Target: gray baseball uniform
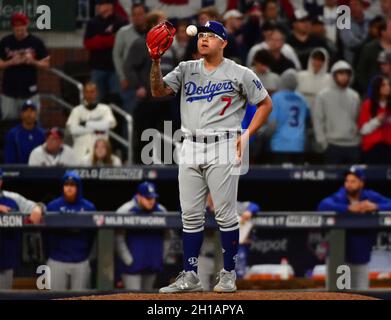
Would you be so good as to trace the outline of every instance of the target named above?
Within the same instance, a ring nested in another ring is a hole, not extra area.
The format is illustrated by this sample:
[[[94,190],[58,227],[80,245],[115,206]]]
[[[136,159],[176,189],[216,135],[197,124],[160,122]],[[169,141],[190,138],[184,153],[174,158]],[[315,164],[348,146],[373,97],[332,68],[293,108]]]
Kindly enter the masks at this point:
[[[221,231],[229,231],[238,229],[238,218],[236,206],[238,180],[240,176],[231,174],[236,162],[231,160],[236,158],[236,140],[231,138],[222,139],[215,143],[194,142],[190,136],[220,136],[227,131],[240,131],[243,118],[245,113],[246,103],[258,104],[268,96],[267,92],[253,71],[228,59],[224,58],[221,64],[214,70],[210,72],[204,69],[204,59],[182,62],[171,72],[164,77],[164,81],[176,94],[181,88],[181,112],[182,130],[188,138],[183,142],[179,164],[179,180],[180,200],[182,211],[183,230],[187,232],[198,232],[203,230],[206,199],[209,189],[215,206],[215,216]],[[226,150],[226,155],[215,149]],[[223,156],[228,157],[229,161],[222,161]],[[189,154],[195,161],[189,162]]]

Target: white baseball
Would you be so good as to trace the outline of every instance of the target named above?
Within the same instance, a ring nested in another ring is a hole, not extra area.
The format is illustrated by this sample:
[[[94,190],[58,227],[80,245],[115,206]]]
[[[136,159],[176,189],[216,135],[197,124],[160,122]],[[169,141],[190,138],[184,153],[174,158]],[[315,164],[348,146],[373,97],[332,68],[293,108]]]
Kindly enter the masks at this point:
[[[195,36],[197,33],[197,27],[194,25],[189,25],[186,29],[186,34],[191,37]]]

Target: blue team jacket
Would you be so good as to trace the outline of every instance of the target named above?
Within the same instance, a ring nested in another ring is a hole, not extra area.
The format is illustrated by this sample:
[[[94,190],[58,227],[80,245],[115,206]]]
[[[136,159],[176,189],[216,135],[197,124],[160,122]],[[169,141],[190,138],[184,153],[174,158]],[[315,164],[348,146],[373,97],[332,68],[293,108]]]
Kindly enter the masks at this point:
[[[48,257],[56,261],[74,263],[85,261],[88,257],[90,253],[94,238],[94,233],[91,231],[72,230],[68,229],[69,230],[57,230],[49,231],[45,234],[44,238],[46,253]],[[71,204],[66,202],[63,196],[60,197],[54,200],[47,205],[47,211],[52,212],[56,212],[59,214],[78,213],[82,214],[89,211],[96,211],[95,206],[90,202],[82,198],[82,185],[79,176],[69,171],[64,177],[64,182],[70,175],[78,183],[78,192],[77,201]]]
[[[364,230],[348,230],[346,240],[346,261],[353,264],[364,264],[370,262],[372,248],[376,240],[376,232]],[[339,191],[321,201],[318,207],[318,211],[336,211],[337,213],[344,214],[348,213],[349,201],[346,192],[346,190],[343,186]],[[380,211],[387,211],[391,210],[391,199],[387,198],[376,192],[365,188],[361,193],[359,201],[368,200],[377,204]]]
[[[164,232],[160,230],[147,229],[149,230],[128,230],[126,234],[126,244],[133,258],[133,262],[130,266],[126,266],[120,259],[117,259],[118,272],[120,273],[133,274],[161,272],[163,267],[163,252]],[[153,212],[163,212],[167,210],[157,202],[155,206],[151,211],[146,211],[140,208],[135,197],[131,201],[124,205],[128,213],[135,213],[148,216]]]
[[[21,248],[21,238],[22,232],[10,229],[2,229],[0,232],[0,270],[15,269],[19,266],[20,262]],[[4,196],[0,190],[0,204],[10,207],[12,211],[20,211],[20,209],[16,202],[12,199]]]

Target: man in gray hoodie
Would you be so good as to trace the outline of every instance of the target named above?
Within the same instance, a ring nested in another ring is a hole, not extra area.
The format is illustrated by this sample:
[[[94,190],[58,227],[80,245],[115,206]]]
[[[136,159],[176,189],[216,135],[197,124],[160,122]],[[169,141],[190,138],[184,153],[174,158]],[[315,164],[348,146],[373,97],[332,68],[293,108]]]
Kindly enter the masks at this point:
[[[313,115],[313,122],[316,140],[325,152],[325,162],[328,164],[351,164],[360,162],[360,151],[359,147],[360,141],[360,135],[357,126],[357,119],[359,114],[360,100],[358,93],[349,87],[353,77],[352,67],[346,62],[341,60],[334,64],[331,70],[333,81],[331,87],[323,89],[316,95]]]

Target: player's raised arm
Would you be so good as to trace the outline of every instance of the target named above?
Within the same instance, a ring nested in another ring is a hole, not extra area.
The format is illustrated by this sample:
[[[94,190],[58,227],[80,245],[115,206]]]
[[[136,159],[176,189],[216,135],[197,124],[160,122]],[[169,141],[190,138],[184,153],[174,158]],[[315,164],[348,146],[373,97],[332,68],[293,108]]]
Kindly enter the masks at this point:
[[[162,97],[174,94],[174,90],[167,86],[163,80],[162,74],[160,66],[160,59],[152,59],[152,63],[150,75],[151,92],[153,97]]]
[[[162,97],[174,94],[174,91],[168,86],[164,83],[160,66],[160,59],[163,54],[168,50],[171,45],[173,41],[176,30],[168,20],[159,24],[154,27],[148,32],[146,41],[149,53],[152,59],[152,63],[150,77],[151,89],[151,93],[153,97]]]

